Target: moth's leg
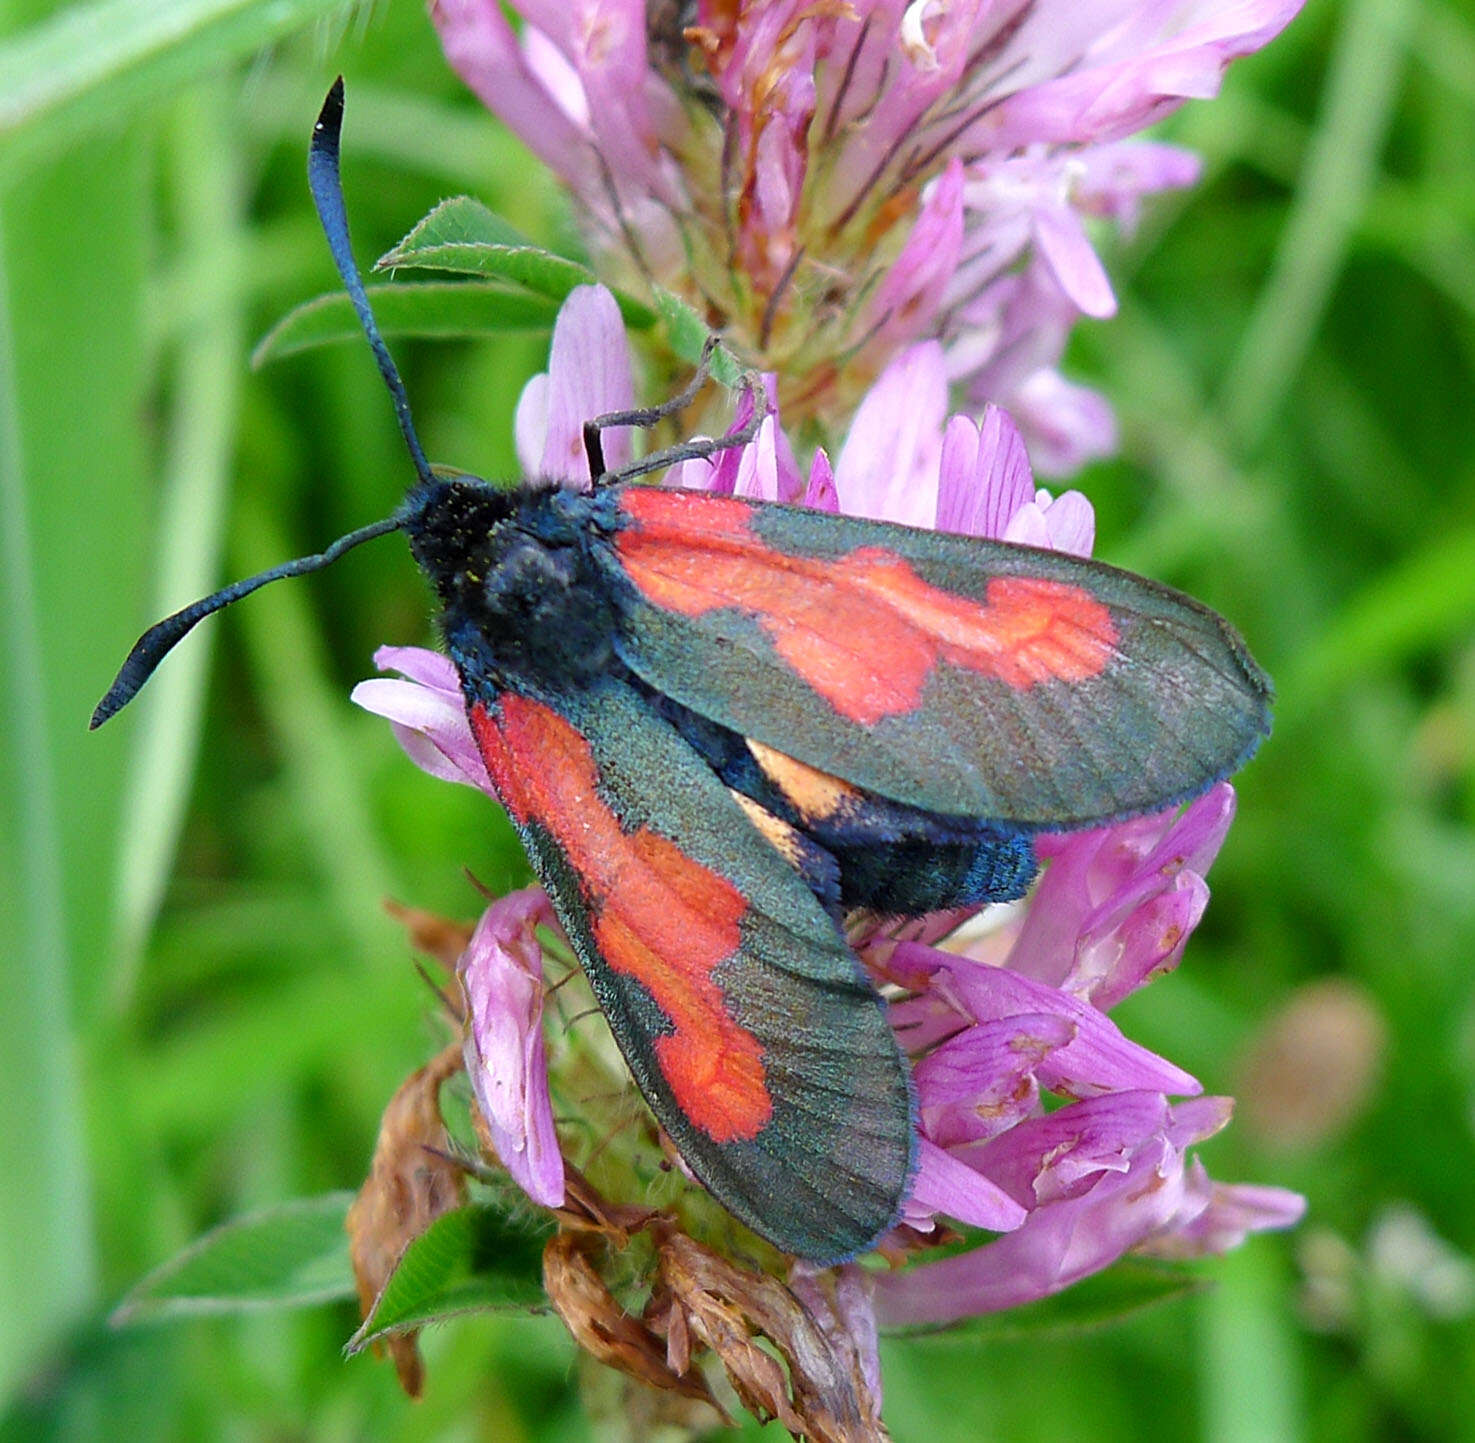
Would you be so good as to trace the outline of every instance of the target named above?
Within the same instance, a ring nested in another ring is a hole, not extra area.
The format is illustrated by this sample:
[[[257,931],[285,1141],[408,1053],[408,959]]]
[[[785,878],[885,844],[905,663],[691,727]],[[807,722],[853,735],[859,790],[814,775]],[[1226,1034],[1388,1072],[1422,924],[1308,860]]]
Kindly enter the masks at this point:
[[[706,459],[719,452],[748,444],[755,437],[769,411],[766,393],[750,371],[740,378],[741,390],[752,399],[753,415],[737,432],[719,438],[699,438],[659,450],[612,472],[607,471],[600,432],[615,426],[637,426],[649,428],[689,407],[709,378],[711,357],[720,341],[715,334],[708,337],[692,379],[682,392],[657,406],[603,414],[583,423],[583,439],[594,487],[626,480],[691,459]]]

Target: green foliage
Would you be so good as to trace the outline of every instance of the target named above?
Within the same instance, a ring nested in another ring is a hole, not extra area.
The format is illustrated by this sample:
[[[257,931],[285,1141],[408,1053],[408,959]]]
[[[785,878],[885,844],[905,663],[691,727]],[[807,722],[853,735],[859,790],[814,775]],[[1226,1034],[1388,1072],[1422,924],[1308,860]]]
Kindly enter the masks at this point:
[[[693,365],[699,361],[711,331],[693,308],[680,298],[657,286],[655,299],[661,319],[665,327],[668,344],[677,357]],[[742,370],[737,361],[724,346],[717,346],[710,359],[712,376],[725,385],[736,385]]]
[[[308,1306],[355,1296],[345,1219],[354,1194],[346,1191],[276,1205],[211,1230],[132,1288],[110,1320],[117,1326],[175,1316]]]
[[[561,302],[577,286],[596,282],[595,274],[585,266],[527,242],[511,225],[472,197],[461,196],[442,202],[376,263],[376,271],[401,268],[445,270],[489,277]],[[630,329],[648,328],[656,318],[640,302],[616,293],[622,314]]]
[[[394,505],[409,470],[374,364],[361,346],[315,347],[252,375],[249,342],[334,281],[301,177],[310,123],[334,73],[348,75],[347,193],[359,256],[391,254],[447,194],[466,193],[517,228],[467,255],[448,231],[431,256],[493,266],[431,285],[552,313],[560,285],[575,283],[576,230],[545,176],[449,75],[418,3],[344,9],[329,0],[108,0],[73,8],[16,0],[0,9],[0,606],[6,665],[0,742],[0,914],[7,922],[0,1032],[0,1439],[299,1437],[568,1439],[581,1431],[569,1345],[554,1320],[487,1314],[427,1333],[428,1396],[410,1409],[383,1364],[338,1356],[358,1320],[348,1305],[113,1331],[104,1322],[129,1287],[226,1218],[360,1183],[385,1100],[434,1047],[430,1002],[383,896],[468,916],[479,906],[462,868],[498,890],[527,878],[514,837],[483,797],[424,779],[345,697],[380,643],[428,640],[424,586],[391,540],[358,552],[329,574],[267,591],[200,629],[125,716],[89,737],[85,718],[143,624],[219,581],[309,551]],[[1475,184],[1475,19],[1467,0],[1314,0],[1279,42],[1233,70],[1219,99],[1186,107],[1167,132],[1207,158],[1200,187],[1147,205],[1140,232],[1108,258],[1121,314],[1078,330],[1065,368],[1109,393],[1122,421],[1123,456],[1080,480],[1099,511],[1101,555],[1191,590],[1234,619],[1281,685],[1277,732],[1242,779],[1240,817],[1210,878],[1215,897],[1181,967],[1120,1009],[1123,1027],[1245,1103],[1237,1123],[1205,1151],[1211,1172],[1302,1188],[1312,1204],[1303,1229],[1202,1269],[1216,1287],[1084,1334],[887,1343],[887,1414],[897,1438],[1431,1440],[1462,1436],[1475,1386],[1475,1325],[1460,1289],[1474,1251],[1475,658],[1470,625],[1475,554]],[[1374,1091],[1362,1108],[1298,1141],[1276,1134],[1245,1062],[1269,1015],[1306,982],[1331,973],[1355,983],[1388,1037]],[[430,456],[484,475],[512,474],[511,409],[547,351],[544,333],[468,324],[464,310],[444,325],[476,339],[395,344]],[[1399,1243],[1388,1221],[1409,1208],[1452,1255]],[[698,315],[662,313],[688,363],[706,338]]]
[[[441,1215],[407,1247],[366,1320],[346,1346],[351,1355],[386,1335],[473,1312],[524,1311],[546,1305],[541,1268],[542,1248],[553,1231],[551,1224],[518,1224],[502,1207],[475,1203]]]
[[[95,0],[59,9],[14,36],[0,48],[0,149],[8,164],[33,163],[79,136],[117,122],[120,107],[134,107],[170,94],[183,83],[232,59],[246,59],[266,46],[326,18],[345,16],[352,0]]]

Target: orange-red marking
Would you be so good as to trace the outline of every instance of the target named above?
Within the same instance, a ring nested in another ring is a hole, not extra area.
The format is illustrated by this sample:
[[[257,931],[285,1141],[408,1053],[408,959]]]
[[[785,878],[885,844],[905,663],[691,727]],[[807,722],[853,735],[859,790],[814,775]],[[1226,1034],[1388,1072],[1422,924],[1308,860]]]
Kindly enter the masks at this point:
[[[593,937],[601,957],[615,971],[641,982],[674,1028],[653,1040],[656,1058],[685,1117],[719,1143],[753,1139],[773,1113],[759,1042],[732,1018],[712,971],[738,949],[746,899],[728,880],[693,861],[672,841],[644,827],[628,833],[597,792],[598,768],[586,738],[558,714],[533,701],[507,693],[494,716],[479,702],[471,711],[471,724],[497,792],[516,822],[538,824],[551,834],[580,878],[591,913]]]
[[[917,708],[928,676],[940,661],[998,680],[1019,691],[1049,680],[1077,682],[1102,673],[1112,656],[1119,633],[1107,607],[1080,586],[1020,575],[991,578],[981,599],[959,597],[925,581],[905,559],[880,546],[863,547],[835,560],[791,555],[771,548],[751,532],[752,509],[743,503],[638,488],[626,493],[621,504],[638,525],[620,532],[616,543],[627,572],[644,595],[657,606],[691,616],[733,607],[756,618],[782,658],[840,714],[864,726]]]

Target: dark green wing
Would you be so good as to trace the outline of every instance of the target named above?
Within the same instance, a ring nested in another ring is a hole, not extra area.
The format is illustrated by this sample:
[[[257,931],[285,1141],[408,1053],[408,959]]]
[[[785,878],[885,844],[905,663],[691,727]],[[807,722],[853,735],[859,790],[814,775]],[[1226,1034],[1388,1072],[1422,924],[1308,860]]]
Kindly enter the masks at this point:
[[[692,1170],[735,1215],[786,1251],[820,1262],[853,1256],[893,1225],[909,1187],[915,1149],[909,1072],[875,993],[836,927],[792,865],[757,831],[733,796],[683,739],[631,687],[611,680],[545,704],[511,692],[489,695],[472,707],[471,720],[494,783],[518,828],[642,1093]]]
[[[1103,564],[1045,551],[701,493],[630,486],[617,495],[621,523],[604,555],[625,608],[618,655],[644,682],[702,716],[876,794],[938,813],[990,819],[1026,828],[1066,830],[1160,809],[1196,795],[1243,764],[1267,730],[1271,686],[1227,622],[1181,593]]]

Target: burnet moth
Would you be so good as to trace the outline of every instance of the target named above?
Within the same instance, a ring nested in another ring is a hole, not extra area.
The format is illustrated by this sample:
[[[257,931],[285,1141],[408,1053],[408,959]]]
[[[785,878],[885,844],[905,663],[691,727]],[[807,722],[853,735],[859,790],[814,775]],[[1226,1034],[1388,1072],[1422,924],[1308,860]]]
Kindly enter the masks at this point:
[[[607,474],[598,433],[609,425],[649,424],[675,407],[596,418],[584,428],[594,484],[588,493],[533,479],[507,488],[430,469],[351,254],[337,164],[344,95],[337,82],[313,131],[308,176],[328,243],[392,397],[417,478],[398,511],[325,549],[232,585],[160,622],[141,637],[91,720],[95,727],[128,702],[175,643],[202,618],[276,579],[318,570],[369,538],[401,530],[441,601],[440,624],[482,756],[644,1097],[692,1171],[731,1212],[784,1251],[823,1263],[855,1255],[895,1224],[915,1170],[914,1100],[908,1064],[841,925],[848,908],[908,916],[1022,896],[1037,870],[1032,837],[1157,811],[1199,795],[1246,760],[1268,728],[1269,683],[1228,624],[1197,602],[1145,578],[1065,554],[693,491],[630,484],[633,476],[753,435],[674,448]]]

